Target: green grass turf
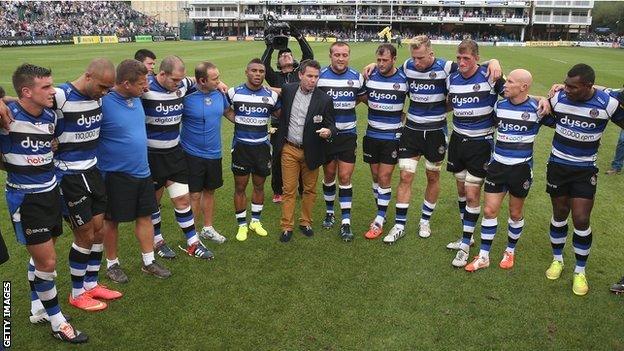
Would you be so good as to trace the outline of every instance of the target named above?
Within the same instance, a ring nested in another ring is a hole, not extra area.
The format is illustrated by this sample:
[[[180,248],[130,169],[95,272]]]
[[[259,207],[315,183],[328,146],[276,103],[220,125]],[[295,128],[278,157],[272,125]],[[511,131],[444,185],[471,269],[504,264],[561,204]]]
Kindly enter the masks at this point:
[[[82,349],[252,349],[291,350],[438,349],[603,350],[624,349],[622,298],[610,294],[607,287],[622,275],[622,176],[606,177],[601,173],[609,167],[619,130],[613,123],[607,128],[598,161],[601,172],[592,223],[594,243],[588,265],[589,293],[586,297],[575,297],[570,289],[574,260],[570,238],[565,250],[566,267],[560,280],[548,281],[543,274],[552,259],[548,236],[551,208],[545,189],[545,167],[553,132],[542,128],[535,147],[535,181],[525,208],[526,227],[517,248],[517,266],[510,272],[496,267],[506,241],[506,204],[501,213],[499,231],[492,249],[492,268],[472,274],[450,267],[454,253],[443,247],[460,235],[454,178],[442,171],[442,192],[432,220],[433,236],[425,241],[416,235],[425,180],[422,164],[418,168],[405,238],[392,247],[361,237],[376,212],[370,188],[370,174],[359,153],[354,177],[353,228],[357,238],[351,243],[340,242],[336,230],[324,231],[319,227],[324,211],[320,182],[315,213],[317,235],[309,239],[296,232],[293,241],[287,245],[277,242],[280,207],[272,203],[270,187],[267,183],[263,221],[270,234],[266,239],[253,235],[242,244],[234,239],[236,227],[232,204],[233,181],[229,168],[232,125],[224,120],[223,134],[225,186],[217,191],[216,228],[230,239],[223,245],[208,244],[217,256],[211,263],[184,256],[165,263],[174,273],[170,279],[162,281],[141,274],[139,249],[130,225],[121,225],[120,256],[131,282],[123,287],[104,281],[126,293],[122,300],[111,302],[107,311],[89,314],[67,306],[67,296],[71,288],[66,258],[72,237],[68,228],[58,243],[58,291],[63,310],[73,316],[75,326],[91,335],[90,343]],[[219,66],[223,80],[230,86],[242,83],[245,62],[263,52],[262,43],[192,42],[166,42],[162,43],[17,48],[0,50],[0,84],[8,87],[12,70],[23,61],[52,67],[56,83],[76,78],[92,57],[103,56],[118,62],[144,46],[154,50],[159,58],[175,53],[186,61],[188,73],[199,60],[211,60]],[[499,58],[506,72],[521,66],[534,72],[534,94],[545,94],[550,84],[562,81],[568,68],[581,61],[595,67],[599,84],[616,87],[624,82],[623,50],[567,48],[483,48],[482,59]],[[0,209],[1,227],[12,255],[11,261],[0,267],[0,278],[13,281],[13,342],[16,349],[25,350],[66,348],[49,337],[49,327],[29,325],[28,286],[26,282],[26,251],[16,244],[3,200]],[[169,201],[163,201],[163,233],[174,247],[183,242]],[[374,60],[375,44],[353,45],[351,65],[357,69]],[[328,63],[327,44],[312,45],[323,66]],[[440,45],[434,49],[439,57],[454,58],[454,47]],[[365,107],[359,106],[359,132],[366,130]],[[409,54],[405,47],[399,52],[399,65]],[[394,220],[393,200],[389,212],[389,223]],[[394,190],[399,178],[394,172]]]

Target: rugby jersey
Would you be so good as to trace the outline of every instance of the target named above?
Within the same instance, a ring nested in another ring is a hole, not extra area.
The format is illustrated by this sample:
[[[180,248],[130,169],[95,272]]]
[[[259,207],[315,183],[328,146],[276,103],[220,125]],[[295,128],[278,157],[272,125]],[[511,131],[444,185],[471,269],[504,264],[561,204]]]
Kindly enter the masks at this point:
[[[602,135],[609,119],[620,123],[624,118],[624,114],[617,100],[609,96],[607,92],[601,91],[596,89],[594,95],[587,101],[579,102],[569,100],[565,91],[558,91],[550,100],[556,125],[549,162],[552,162],[581,167],[594,167]]]
[[[532,164],[533,150],[534,141],[543,120],[537,115],[538,107],[538,101],[533,98],[529,98],[520,104],[514,104],[508,99],[504,99],[497,102],[494,108],[497,124],[496,142],[494,148],[493,159],[498,162],[508,165],[515,165],[523,163],[527,163]]]
[[[164,87],[158,83],[156,76],[148,76],[149,91],[140,96],[145,112],[145,123],[148,141],[147,144],[150,151],[166,151],[179,145],[179,136],[180,124],[183,108],[183,100],[184,96],[191,92],[195,91],[192,81],[188,78],[183,78],[176,91],[169,91]]]
[[[487,75],[487,66],[480,66],[477,70],[471,77],[465,78],[458,72],[451,74],[447,79],[448,98],[453,108],[453,130],[462,136],[470,138],[476,138],[491,135],[494,131],[494,117],[493,108],[498,98],[497,95],[503,92],[504,79],[500,79],[493,84],[489,82]]]
[[[331,97],[333,101],[335,113],[335,124],[339,134],[355,134],[357,121],[355,108],[357,103],[357,97],[366,94],[363,75],[349,67],[343,73],[335,73],[329,65],[321,70],[317,86]]]
[[[368,123],[366,136],[378,139],[391,140],[399,140],[401,134],[402,124],[401,119],[406,95],[408,91],[407,82],[407,78],[401,70],[397,69],[395,73],[388,77],[384,76],[375,68],[365,83],[368,101]]]
[[[197,157],[208,159],[219,159],[222,157],[221,134],[221,123],[224,112],[230,106],[224,94],[217,90],[204,93],[198,90],[184,98],[184,108],[182,118],[182,125],[180,137],[180,143],[185,152]]]
[[[273,112],[281,107],[277,93],[262,85],[258,90],[252,90],[244,83],[236,87],[233,87],[228,90],[228,101],[232,107],[235,113],[235,122],[233,144],[240,143],[251,145],[256,145],[269,142],[269,138],[267,125]]]
[[[33,116],[24,110],[18,102],[9,102],[7,106],[15,120],[9,126],[9,130],[0,130],[0,150],[7,174],[6,184],[7,190],[28,193],[34,193],[50,191],[56,186],[56,177],[54,171],[52,145],[56,121],[56,114],[50,109],[44,109],[39,116]]]
[[[443,59],[436,58],[430,67],[421,71],[416,68],[413,58],[408,58],[403,64],[402,69],[408,80],[410,102],[405,127],[415,130],[426,131],[443,129],[447,127],[446,116],[446,102],[447,92],[446,80],[449,75],[457,71],[457,64],[451,61],[447,61]]]
[[[57,118],[57,123],[55,135],[59,143],[58,148],[54,154],[54,164],[59,175],[70,173],[81,173],[95,166],[97,162],[97,145],[102,118],[101,99],[94,100],[81,93],[69,82],[55,88],[56,92],[54,99],[54,108]]]
[[[113,90],[102,98],[102,109],[103,115],[97,152],[98,162],[97,166],[103,172],[117,172],[124,173],[137,178],[146,178],[150,176],[147,154],[147,140],[145,124],[145,115],[140,98],[125,97]]]

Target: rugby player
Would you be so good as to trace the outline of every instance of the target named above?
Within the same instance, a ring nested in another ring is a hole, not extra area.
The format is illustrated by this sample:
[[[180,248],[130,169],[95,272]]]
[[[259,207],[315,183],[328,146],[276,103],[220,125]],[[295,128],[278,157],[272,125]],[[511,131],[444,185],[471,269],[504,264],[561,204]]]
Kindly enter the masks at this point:
[[[180,123],[184,106],[183,100],[185,96],[195,90],[193,81],[186,77],[184,62],[178,56],[168,56],[163,59],[160,65],[158,74],[148,77],[149,90],[140,97],[146,116],[148,159],[156,193],[156,200],[158,205],[166,187],[174,209],[176,221],[181,229],[186,239],[186,247],[179,247],[190,256],[205,259],[213,259],[213,253],[206,248],[200,240],[196,232],[189,192],[186,158],[182,149],[179,144]],[[159,208],[152,215],[152,222],[154,226],[154,248],[159,255],[164,258],[174,258],[176,253],[165,243],[161,230],[161,214]],[[213,227],[211,231],[202,231],[202,236],[220,243],[226,240]]]
[[[356,126],[357,122],[355,107],[363,98],[366,93],[363,75],[349,67],[350,47],[346,42],[335,42],[329,48],[330,65],[321,70],[317,86],[332,98],[336,115],[336,126],[338,133],[333,139],[330,153],[327,157],[327,162],[323,167],[324,172],[323,189],[326,206],[326,213],[322,226],[327,229],[332,228],[335,222],[334,205],[336,194],[336,175],[338,175],[339,188],[338,193],[341,215],[340,237],[345,241],[351,241],[353,237],[351,226],[352,185],[351,180],[355,165],[357,142]]]
[[[484,210],[481,226],[481,245],[479,255],[470,263],[465,266],[465,271],[475,271],[489,266],[489,253],[497,228],[497,217],[505,196],[509,194],[508,242],[499,266],[504,269],[510,269],[514,266],[515,248],[524,227],[523,205],[532,183],[533,144],[541,124],[552,125],[553,120],[547,116],[542,117],[538,113],[538,101],[528,96],[532,81],[532,76],[529,71],[522,69],[516,69],[509,74],[504,85],[504,99],[498,101],[494,107],[497,129],[493,158],[488,165],[484,189]]]
[[[56,90],[53,107],[58,119],[55,135],[58,141],[58,148],[54,154],[54,163],[64,205],[63,214],[74,234],[74,241],[69,252],[69,261],[72,284],[72,292],[69,297],[69,304],[87,311],[98,311],[106,308],[107,304],[95,299],[113,300],[123,296],[120,292],[110,289],[98,283],[98,274],[102,258],[103,246],[103,223],[106,206],[106,194],[102,177],[96,166],[97,160],[96,154],[102,117],[101,98],[113,87],[115,80],[115,67],[109,60],[101,58],[92,60],[84,73],[74,81],[61,84]]]
[[[149,76],[150,75],[154,75],[154,69],[156,62],[156,55],[151,51],[147,49],[141,49],[137,50],[134,56],[135,60],[139,61],[145,65],[148,71]]]
[[[62,234],[62,215],[60,194],[54,170],[52,143],[54,136],[56,121],[56,116],[53,109],[55,91],[50,70],[30,64],[23,64],[17,68],[12,77],[13,85],[18,97],[17,101],[9,102],[7,106],[14,120],[0,135],[0,151],[2,155],[2,168],[7,171],[6,196],[8,208],[18,242],[24,245],[31,256],[28,268],[28,277],[31,290],[31,322],[50,321],[53,336],[63,341],[71,343],[82,343],[88,340],[87,335],[73,328],[62,313],[59,305],[55,281],[56,255],[54,245],[56,238]]]
[[[377,60],[376,67],[365,84],[367,95],[365,95],[368,105],[368,126],[363,141],[364,162],[369,163],[373,182],[373,191],[377,204],[377,215],[370,225],[370,229],[363,235],[368,239],[376,239],[381,235],[386,216],[387,209],[391,198],[391,176],[397,161],[399,140],[401,136],[403,112],[405,97],[408,91],[407,79],[403,72],[395,67],[396,59],[396,48],[390,44],[381,44],[376,51]],[[407,208],[397,208],[395,229],[405,224]]]
[[[573,243],[576,260],[573,278],[573,294],[584,296],[589,290],[585,270],[592,243],[592,231],[590,225],[591,211],[593,207],[598,173],[595,163],[602,133],[610,119],[620,127],[624,127],[624,112],[618,100],[612,97],[608,93],[594,88],[595,74],[593,68],[585,64],[577,64],[568,71],[563,90],[556,92],[550,100],[556,124],[556,130],[552,144],[552,149],[547,168],[547,191],[550,195],[553,211],[550,228],[550,239],[553,252],[553,260],[546,272],[547,279],[555,280],[559,278],[564,268],[563,252],[568,230],[567,218],[571,214],[574,227]]]
[[[225,113],[228,118],[234,122],[234,134],[232,142],[232,154],[231,167],[234,177],[234,199],[235,215],[238,225],[236,239],[240,241],[246,241],[249,228],[261,237],[268,234],[261,222],[261,216],[264,200],[264,185],[266,177],[270,175],[271,169],[271,151],[269,142],[268,125],[271,115],[279,116],[280,103],[276,92],[262,85],[265,77],[265,66],[260,59],[254,58],[247,65],[245,71],[247,81],[241,85],[229,89],[227,96],[231,106]],[[253,187],[251,203],[251,222],[247,225],[247,204],[246,189],[249,182],[250,173]]]
[[[468,259],[468,252],[475,226],[480,213],[480,200],[481,186],[486,175],[486,168],[491,156],[493,142],[494,122],[493,108],[497,100],[497,95],[502,94],[503,90],[504,78],[493,82],[488,79],[485,67],[478,64],[479,58],[478,44],[474,41],[467,38],[461,42],[457,49],[457,56],[458,72],[452,74],[447,78],[448,104],[453,110],[453,132],[450,139],[449,148],[447,170],[455,175],[457,181],[458,197],[466,197],[466,208],[463,218],[463,236],[456,255],[451,264],[456,267],[464,267]]]

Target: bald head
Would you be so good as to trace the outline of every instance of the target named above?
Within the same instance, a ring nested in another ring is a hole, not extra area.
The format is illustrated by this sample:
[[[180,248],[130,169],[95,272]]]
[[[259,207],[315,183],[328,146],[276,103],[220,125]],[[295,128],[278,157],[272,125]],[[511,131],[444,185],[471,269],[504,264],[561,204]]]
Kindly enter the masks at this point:
[[[516,69],[512,71],[511,71],[509,75],[509,77],[513,77],[513,79],[519,82],[527,84],[527,85],[529,89],[532,84],[532,80],[533,80],[531,73],[527,70],[523,69]]]
[[[86,72],[93,76],[95,75],[100,77],[110,73],[114,75],[115,71],[115,67],[111,61],[105,58],[96,58],[91,61],[87,67]]]
[[[106,94],[113,86],[115,82],[115,68],[112,62],[105,58],[95,58],[89,64],[85,72],[74,84],[82,93],[95,100],[99,99]]]
[[[505,83],[504,93],[506,98],[510,99],[514,103],[520,103],[524,101],[528,96],[530,88],[532,84],[532,77],[531,73],[527,70],[523,69],[516,69],[510,72]]]

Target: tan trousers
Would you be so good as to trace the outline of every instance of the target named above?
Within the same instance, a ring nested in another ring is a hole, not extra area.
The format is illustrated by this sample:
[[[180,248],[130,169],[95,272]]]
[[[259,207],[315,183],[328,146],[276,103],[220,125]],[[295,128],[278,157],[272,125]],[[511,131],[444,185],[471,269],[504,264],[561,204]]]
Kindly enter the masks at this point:
[[[300,173],[302,179],[303,187],[303,191],[301,211],[301,216],[298,224],[307,226],[312,224],[312,211],[314,206],[319,169],[310,170],[305,163],[304,155],[304,151],[289,144],[285,144],[282,150],[281,157],[283,188],[281,227],[283,231],[294,229],[294,216],[296,197]]]

